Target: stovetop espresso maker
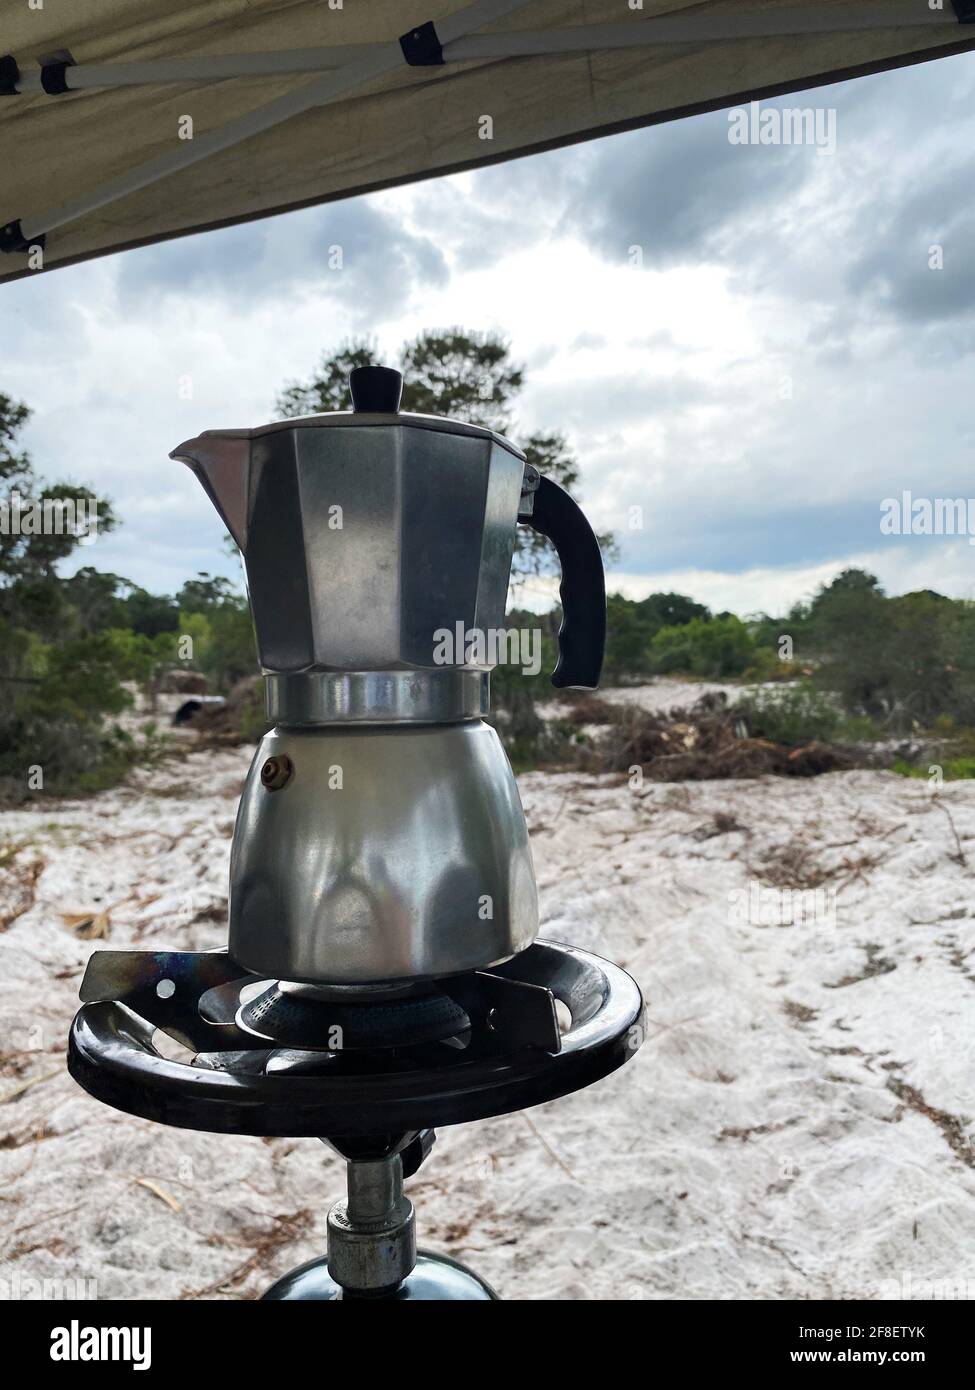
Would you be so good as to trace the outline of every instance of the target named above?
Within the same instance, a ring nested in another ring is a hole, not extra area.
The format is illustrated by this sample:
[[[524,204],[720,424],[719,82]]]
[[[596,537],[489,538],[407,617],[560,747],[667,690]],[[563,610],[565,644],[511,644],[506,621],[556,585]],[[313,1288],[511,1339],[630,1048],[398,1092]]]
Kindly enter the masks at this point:
[[[489,658],[503,625],[517,521],[546,534],[561,555],[563,618],[556,686],[593,688],[598,682],[605,632],[604,579],[598,543],[582,511],[555,482],[538,474],[508,440],[477,425],[398,412],[402,378],[390,369],[370,365],[350,375],[354,411],[286,421],[249,431],[210,431],[173,451],[195,471],[243,554],[273,729],[260,745],[245,787],[234,833],[230,893],[230,952],[246,968],[296,981],[356,985],[434,977],[498,964],[528,947],[537,934],[537,899],[526,825],[513,775],[496,732],[483,719],[489,704]]]
[[[69,1041],[68,1069],[86,1091],[119,1109],[165,1123],[216,1132],[322,1138],[348,1162],[348,1198],[329,1211],[327,1254],[278,1281],[265,1299],[479,1300],[496,1297],[482,1279],[446,1257],[416,1251],[412,1207],[402,1187],[431,1151],[435,1127],[514,1111],[589,1085],[629,1060],[642,1042],[643,1001],[637,985],[619,967],[569,945],[538,939],[538,904],[527,828],[512,770],[487,714],[490,672],[501,638],[517,523],[525,523],[552,540],[560,561],[563,617],[554,685],[590,689],[598,682],[605,636],[605,591],[599,543],[575,501],[501,436],[477,425],[399,412],[402,378],[390,369],[370,365],[350,375],[354,409],[243,430],[209,431],[173,451],[200,479],[243,554],[272,728],[257,749],[242,795],[232,841],[227,951],[98,951],[90,959]],[[159,1032],[189,1048],[188,1061],[163,1055]]]

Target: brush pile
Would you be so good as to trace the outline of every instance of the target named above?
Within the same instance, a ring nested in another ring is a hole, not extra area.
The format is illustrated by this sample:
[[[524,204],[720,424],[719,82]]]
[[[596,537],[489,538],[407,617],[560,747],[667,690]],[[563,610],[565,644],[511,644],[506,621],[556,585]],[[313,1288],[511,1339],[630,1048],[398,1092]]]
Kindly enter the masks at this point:
[[[573,702],[563,717],[578,728],[588,726],[593,731],[580,748],[580,762],[586,771],[627,773],[638,766],[647,779],[667,782],[759,777],[767,775],[806,777],[853,767],[857,761],[851,749],[814,740],[793,747],[750,735],[744,714],[729,706],[725,695],[708,693],[687,708],[673,708],[668,711],[648,711],[632,704],[614,704],[589,695]]]
[[[263,681],[262,676],[249,676],[240,680],[232,687],[223,703],[205,704],[192,716],[192,728],[206,745],[231,747],[258,742],[268,727],[265,711]]]

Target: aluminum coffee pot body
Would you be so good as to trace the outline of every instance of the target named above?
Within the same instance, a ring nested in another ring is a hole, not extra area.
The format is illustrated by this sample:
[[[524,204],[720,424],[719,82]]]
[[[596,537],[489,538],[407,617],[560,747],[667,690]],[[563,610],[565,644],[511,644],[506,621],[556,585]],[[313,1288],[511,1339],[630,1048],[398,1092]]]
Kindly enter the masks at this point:
[[[443,665],[443,631],[502,628],[524,467],[523,456],[488,430],[420,417],[348,413],[285,423],[249,432],[211,432],[180,446],[173,454],[193,467],[244,555],[261,663],[266,672],[428,669]]]
[[[510,442],[479,425],[399,413],[399,377],[380,367],[353,372],[354,412],[290,420],[253,430],[210,431],[173,451],[194,469],[243,553],[273,727],[257,750],[242,797],[232,843],[229,950],[249,970],[288,980],[343,986],[394,984],[496,965],[528,947],[538,930],[537,897],[526,823],[512,770],[496,732],[486,722],[491,644],[476,639],[502,628],[516,524],[522,520],[553,540],[562,565],[563,623],[555,685],[591,687],[599,676],[606,604],[598,544],[581,511],[562,489],[536,472]]]

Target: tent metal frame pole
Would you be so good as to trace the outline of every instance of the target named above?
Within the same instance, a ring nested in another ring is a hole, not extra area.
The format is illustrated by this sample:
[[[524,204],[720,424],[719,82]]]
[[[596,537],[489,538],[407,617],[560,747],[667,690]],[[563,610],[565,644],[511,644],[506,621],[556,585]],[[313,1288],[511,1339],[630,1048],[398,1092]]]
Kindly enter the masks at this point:
[[[213,82],[237,78],[253,78],[311,74],[334,70],[374,55],[379,46],[374,43],[327,48],[320,47],[265,53],[188,57],[115,64],[72,64],[67,66],[64,76],[67,92],[134,86]],[[15,85],[21,94],[43,93],[42,70],[21,72]]]
[[[47,233],[191,166],[216,153],[229,149],[294,117],[329,102],[400,67],[405,61],[403,45],[396,40],[371,47],[370,55],[284,95],[220,127],[192,139],[177,142],[176,147],[68,202],[8,225],[3,231],[10,237],[10,228],[16,228],[21,250],[37,244]],[[529,0],[475,0],[472,4],[439,22],[437,33],[442,42],[448,42],[522,7]]]
[[[930,11],[925,0],[895,0],[887,7],[866,12],[859,6],[752,12],[724,16],[710,12],[616,24],[573,26],[553,32],[517,32],[495,35],[473,35],[445,48],[445,55],[453,60],[555,55],[578,52],[716,42],[746,41],[758,38],[797,37],[904,27],[955,27],[959,21],[952,11]]]
[[[43,235],[240,143],[316,106],[322,105],[390,71],[402,62],[402,54],[397,43],[379,46],[370,59],[356,63],[287,94],[211,131],[180,141],[164,153],[65,203],[21,220],[23,240],[35,242]]]
[[[926,0],[889,0],[865,10],[862,4],[749,12],[726,16],[713,12],[632,20],[626,23],[572,26],[560,31],[526,31],[484,35],[464,32],[450,40],[449,17],[436,23],[445,61],[492,60],[645,47],[855,32],[902,27],[949,27],[961,21],[949,0],[943,10],[931,10]],[[177,58],[112,65],[68,64],[63,70],[63,92],[131,86],[188,83],[307,74],[339,70],[366,62],[398,46],[394,43],[308,48],[276,52]],[[15,83],[17,92],[25,94],[45,92],[43,71],[21,72]]]

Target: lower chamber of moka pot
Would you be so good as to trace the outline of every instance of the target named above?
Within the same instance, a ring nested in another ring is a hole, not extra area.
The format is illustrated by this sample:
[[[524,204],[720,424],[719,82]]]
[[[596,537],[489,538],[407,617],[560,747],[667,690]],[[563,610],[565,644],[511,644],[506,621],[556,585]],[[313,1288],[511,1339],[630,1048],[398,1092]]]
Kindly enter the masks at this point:
[[[446,976],[487,967],[527,949],[538,933],[537,896],[526,825],[515,779],[495,729],[477,718],[441,725],[337,725],[308,728],[276,727],[263,738],[248,774],[235,826],[231,870],[229,950],[246,969],[266,977],[352,987]],[[342,784],[329,791],[339,771]]]
[[[486,1282],[448,1257],[416,1250],[413,1210],[403,1188],[433,1148],[435,1128],[513,1112],[576,1091],[609,1075],[633,1056],[643,1040],[643,1000],[638,986],[622,969],[585,951],[540,940],[501,966],[399,987],[365,991],[302,985],[254,976],[225,952],[96,952],[90,959],[69,1040],[68,1067],[75,1080],[98,1100],[152,1121],[209,1132],[322,1139],[347,1163],[348,1200],[328,1211],[327,1255],[284,1275],[263,1297],[271,1301],[484,1301],[496,1297]]]

